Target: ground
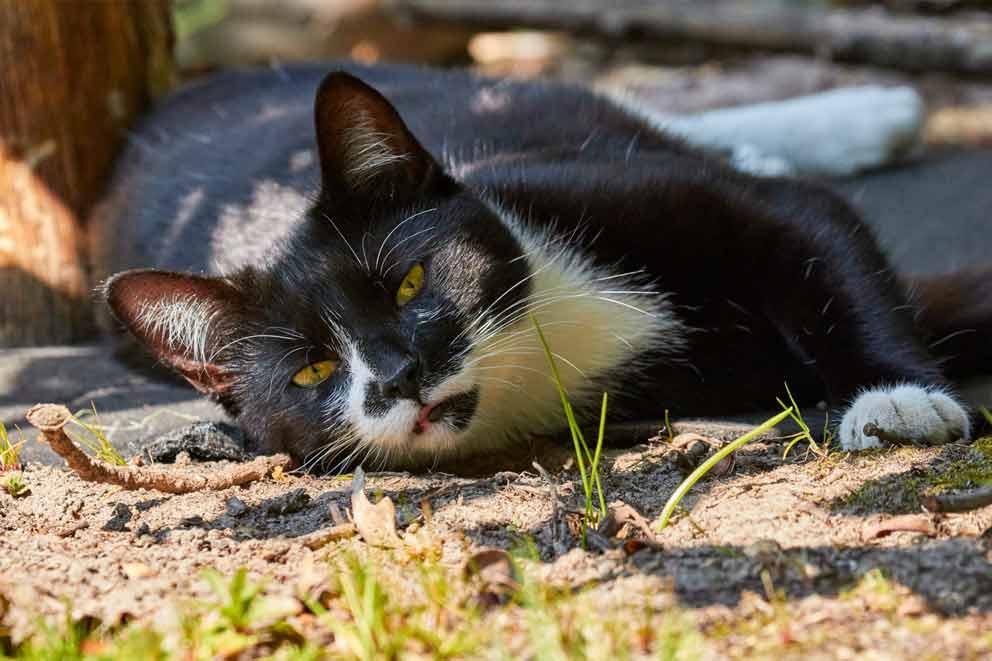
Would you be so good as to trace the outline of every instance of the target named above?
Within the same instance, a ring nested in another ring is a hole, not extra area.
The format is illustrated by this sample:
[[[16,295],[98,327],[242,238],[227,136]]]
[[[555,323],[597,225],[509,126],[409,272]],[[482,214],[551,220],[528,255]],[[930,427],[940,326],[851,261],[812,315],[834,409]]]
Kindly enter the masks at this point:
[[[356,535],[310,550],[312,535],[333,526],[351,507],[351,479],[285,475],[239,488],[174,496],[83,482],[62,467],[30,464],[22,476],[31,493],[17,498],[0,491],[0,649],[37,631],[40,617],[94,631],[84,650],[113,655],[143,630],[142,655],[156,645],[234,651],[248,658],[289,648],[304,637],[344,656],[396,652],[477,657],[498,649],[502,655],[627,654],[678,658],[745,657],[900,658],[923,651],[932,658],[979,658],[992,650],[992,506],[960,514],[923,514],[905,531],[886,532],[895,515],[921,512],[919,493],[933,488],[964,487],[992,478],[992,439],[969,445],[814,455],[800,445],[783,461],[784,440],[772,436],[738,450],[734,464],[696,485],[670,525],[649,544],[592,536],[584,550],[577,531],[584,494],[576,470],[558,464],[567,453],[539,454],[556,487],[558,520],[549,482],[533,469],[473,479],[446,474],[370,474],[366,491],[374,500],[387,496],[396,504],[401,540],[395,549],[374,548]],[[605,456],[602,474],[606,501],[624,501],[653,522],[685,471],[672,458],[672,442],[665,435]],[[465,568],[469,559],[485,549],[510,550],[522,576],[509,569],[496,581]],[[709,426],[674,422],[674,432],[695,429],[727,437],[737,435],[736,425]],[[237,583],[237,570],[247,569],[247,588]],[[220,572],[212,589],[205,570]]]

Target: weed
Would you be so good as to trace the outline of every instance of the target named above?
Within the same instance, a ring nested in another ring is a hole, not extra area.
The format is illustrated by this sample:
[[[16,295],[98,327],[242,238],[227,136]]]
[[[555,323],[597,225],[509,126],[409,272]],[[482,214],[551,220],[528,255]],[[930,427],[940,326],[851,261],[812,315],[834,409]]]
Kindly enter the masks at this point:
[[[11,470],[19,470],[20,466],[19,455],[21,447],[25,444],[22,433],[20,442],[15,444],[11,441],[7,431],[3,423],[0,423],[0,472]],[[17,433],[21,434],[19,428]]]
[[[668,500],[660,516],[656,528],[659,532],[665,528],[679,503],[686,494],[695,484],[701,478],[720,461],[747,443],[762,435],[793,414],[793,407],[788,407],[781,413],[766,421],[756,428],[720,449],[694,470],[676,489]]]
[[[104,433],[104,429],[100,422],[95,406],[91,402],[91,409],[95,424],[88,424],[80,420],[82,416],[89,415],[91,411],[83,410],[78,412],[69,419],[86,433],[82,435],[73,434],[73,440],[82,446],[99,459],[109,464],[116,465],[126,465],[126,461],[114,447]]]
[[[18,472],[14,472],[5,478],[2,484],[3,487],[12,497],[17,498],[28,494],[29,488],[24,479],[22,474]]]
[[[979,406],[979,410],[989,425],[992,425],[992,413],[988,408],[984,406]]]
[[[815,440],[808,425],[805,421],[787,383],[784,386],[791,406],[787,406],[780,397],[776,400],[783,409],[791,409],[790,417],[800,427],[800,431],[790,436],[782,457],[784,461],[793,447],[801,440],[807,440],[810,450],[817,456],[822,458],[827,456],[835,434],[829,429],[829,413],[824,424],[823,435],[824,442],[822,448]]]
[[[597,440],[594,451],[590,449],[579,427],[567,394],[563,386],[553,353],[536,318],[531,314],[531,318],[546,356],[558,391],[567,420],[581,477],[585,500],[585,522],[587,527],[594,527],[599,520],[607,514],[607,510],[599,473],[599,461],[605,433],[605,424],[608,398],[607,393],[603,393]],[[598,497],[599,507],[597,511],[593,503],[593,492],[594,488]]]

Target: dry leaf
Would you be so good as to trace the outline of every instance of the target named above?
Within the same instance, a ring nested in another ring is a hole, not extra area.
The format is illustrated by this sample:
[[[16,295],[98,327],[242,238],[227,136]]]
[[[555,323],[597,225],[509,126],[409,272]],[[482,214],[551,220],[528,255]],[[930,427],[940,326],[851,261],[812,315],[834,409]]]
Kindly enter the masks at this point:
[[[387,548],[397,548],[401,542],[396,529],[396,517],[395,508],[390,498],[384,496],[377,504],[372,504],[365,495],[365,475],[363,469],[359,466],[354,473],[352,483],[352,513],[354,521],[360,535],[369,545]]]
[[[493,606],[507,601],[511,595],[520,589],[519,577],[515,566],[507,552],[497,549],[488,549],[475,554],[467,560],[463,570],[463,575],[466,580],[477,580],[479,584],[478,600],[484,606]]]

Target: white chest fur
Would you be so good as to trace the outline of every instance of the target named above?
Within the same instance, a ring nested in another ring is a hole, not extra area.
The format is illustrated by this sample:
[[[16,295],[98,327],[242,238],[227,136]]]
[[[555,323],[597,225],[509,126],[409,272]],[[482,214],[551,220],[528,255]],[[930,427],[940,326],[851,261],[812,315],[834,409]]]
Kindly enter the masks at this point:
[[[611,390],[611,376],[637,370],[646,360],[679,353],[686,347],[686,328],[675,314],[665,294],[641,272],[624,272],[595,265],[573,236],[561,236],[552,231],[538,232],[501,210],[497,210],[525,250],[530,275],[517,286],[529,286],[530,294],[498,315],[490,315],[469,327],[474,346],[465,363],[464,375],[478,383],[481,393],[479,410],[468,435],[473,446],[491,446],[498,437],[510,438],[520,433],[540,433],[562,428],[564,420],[561,401],[533,321],[539,323],[556,361],[561,380],[575,410],[597,405],[604,391]]]

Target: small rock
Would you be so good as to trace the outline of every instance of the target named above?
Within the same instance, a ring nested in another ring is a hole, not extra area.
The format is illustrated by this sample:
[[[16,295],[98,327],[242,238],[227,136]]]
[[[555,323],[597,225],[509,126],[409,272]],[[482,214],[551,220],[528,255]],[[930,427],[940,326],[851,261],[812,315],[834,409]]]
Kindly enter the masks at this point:
[[[300,488],[291,491],[277,498],[271,500],[266,507],[266,514],[270,516],[277,516],[291,514],[301,511],[310,505],[311,498],[304,489]]]
[[[168,463],[175,462],[178,455],[182,452],[187,453],[191,459],[199,461],[246,461],[247,455],[244,449],[245,439],[243,432],[230,424],[215,422],[199,422],[161,435],[147,443],[144,451],[145,457],[149,462]]]
[[[241,517],[248,509],[247,504],[243,501],[235,496],[228,498],[225,505],[227,514],[233,517]]]
[[[121,532],[127,529],[127,524],[131,521],[133,514],[129,506],[123,503],[115,503],[113,506],[113,513],[111,518],[104,525],[102,529],[106,531],[115,532]]]

